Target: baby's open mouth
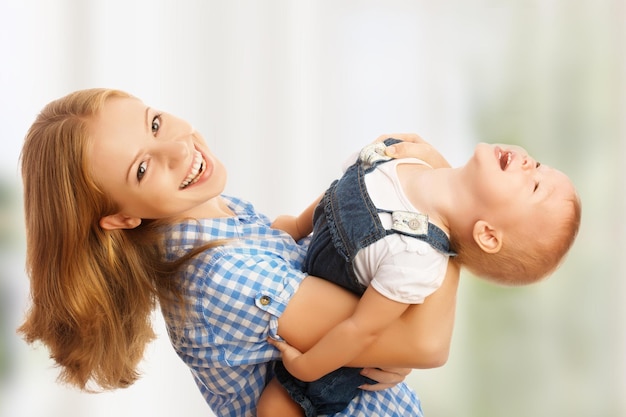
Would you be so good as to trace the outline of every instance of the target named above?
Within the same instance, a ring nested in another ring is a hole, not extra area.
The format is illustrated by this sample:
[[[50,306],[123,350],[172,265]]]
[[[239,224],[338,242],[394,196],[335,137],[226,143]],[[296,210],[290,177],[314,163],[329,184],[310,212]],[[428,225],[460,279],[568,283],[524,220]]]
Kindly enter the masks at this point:
[[[500,162],[500,166],[502,170],[506,170],[506,169],[509,165],[512,159],[512,153],[513,152],[500,150],[498,154],[498,158]]]

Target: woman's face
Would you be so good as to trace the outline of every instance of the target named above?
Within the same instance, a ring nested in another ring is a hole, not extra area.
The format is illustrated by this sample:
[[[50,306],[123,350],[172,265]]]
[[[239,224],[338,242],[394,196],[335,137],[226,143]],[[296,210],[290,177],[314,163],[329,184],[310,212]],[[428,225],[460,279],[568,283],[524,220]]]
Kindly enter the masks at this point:
[[[92,174],[96,182],[119,205],[121,218],[136,219],[158,219],[176,216],[199,216],[199,210],[222,192],[226,181],[226,170],[218,159],[210,152],[203,139],[187,122],[174,116],[148,107],[136,98],[112,98],[107,100],[102,110],[90,123],[92,145],[88,155]],[[126,227],[136,227],[135,222],[129,222]]]

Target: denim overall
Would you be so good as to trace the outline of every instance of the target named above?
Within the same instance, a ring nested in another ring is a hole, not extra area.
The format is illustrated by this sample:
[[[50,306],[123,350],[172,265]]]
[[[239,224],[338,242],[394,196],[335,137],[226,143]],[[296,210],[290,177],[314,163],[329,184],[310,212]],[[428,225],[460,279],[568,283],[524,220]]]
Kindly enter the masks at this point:
[[[439,228],[428,221],[428,216],[420,213],[400,212],[393,212],[376,208],[370,198],[365,187],[364,176],[381,164],[391,159],[384,155],[384,147],[400,141],[395,139],[388,139],[383,143],[379,143],[366,147],[361,153],[357,162],[350,167],[340,179],[333,182],[316,208],[314,215],[314,232],[302,269],[309,274],[327,279],[361,296],[367,287],[358,282],[353,266],[353,262],[358,251],[392,233],[399,233],[425,241],[438,251],[450,256],[456,255],[450,249],[450,244],[446,234]],[[359,386],[365,384],[376,384],[377,382],[359,374],[362,368],[353,368],[343,367],[315,381],[307,383],[296,379],[287,372],[282,363],[278,362],[275,370],[278,379],[290,394],[292,398],[302,406],[307,417],[312,417],[321,414],[330,414],[342,411],[359,392]],[[380,212],[391,213],[393,225],[391,229],[384,229],[379,217]]]

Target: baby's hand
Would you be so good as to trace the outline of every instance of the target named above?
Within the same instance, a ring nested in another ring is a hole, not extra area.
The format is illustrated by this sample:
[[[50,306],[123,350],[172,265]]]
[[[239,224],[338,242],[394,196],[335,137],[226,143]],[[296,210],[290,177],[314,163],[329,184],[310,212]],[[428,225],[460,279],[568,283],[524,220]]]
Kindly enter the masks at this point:
[[[298,374],[298,368],[294,363],[304,354],[294,347],[290,345],[286,342],[277,340],[270,337],[267,341],[281,352],[283,364],[288,371],[297,378],[301,378]]]
[[[283,362],[289,362],[294,360],[303,354],[303,353],[294,347],[290,345],[286,342],[277,340],[270,337],[268,338],[268,342],[275,347],[281,352],[283,358]]]

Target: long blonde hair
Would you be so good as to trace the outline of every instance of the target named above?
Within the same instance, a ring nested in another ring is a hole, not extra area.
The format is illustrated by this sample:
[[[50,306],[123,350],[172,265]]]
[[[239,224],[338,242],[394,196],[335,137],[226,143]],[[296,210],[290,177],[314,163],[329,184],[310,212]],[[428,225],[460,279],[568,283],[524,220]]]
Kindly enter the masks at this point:
[[[19,331],[29,343],[40,341],[47,346],[52,357],[61,368],[60,381],[91,391],[93,383],[103,389],[126,387],[138,378],[137,366],[143,355],[145,347],[154,337],[150,316],[157,303],[172,303],[181,301],[180,290],[172,282],[171,275],[180,263],[168,264],[163,260],[161,236],[157,222],[145,222],[136,229],[105,231],[98,224],[100,217],[116,213],[116,205],[99,188],[90,175],[86,152],[89,141],[88,121],[98,113],[109,97],[130,97],[122,91],[103,89],[89,89],[75,92],[48,104],[37,117],[27,134],[21,155],[27,244],[27,271],[31,287],[31,306]]]

